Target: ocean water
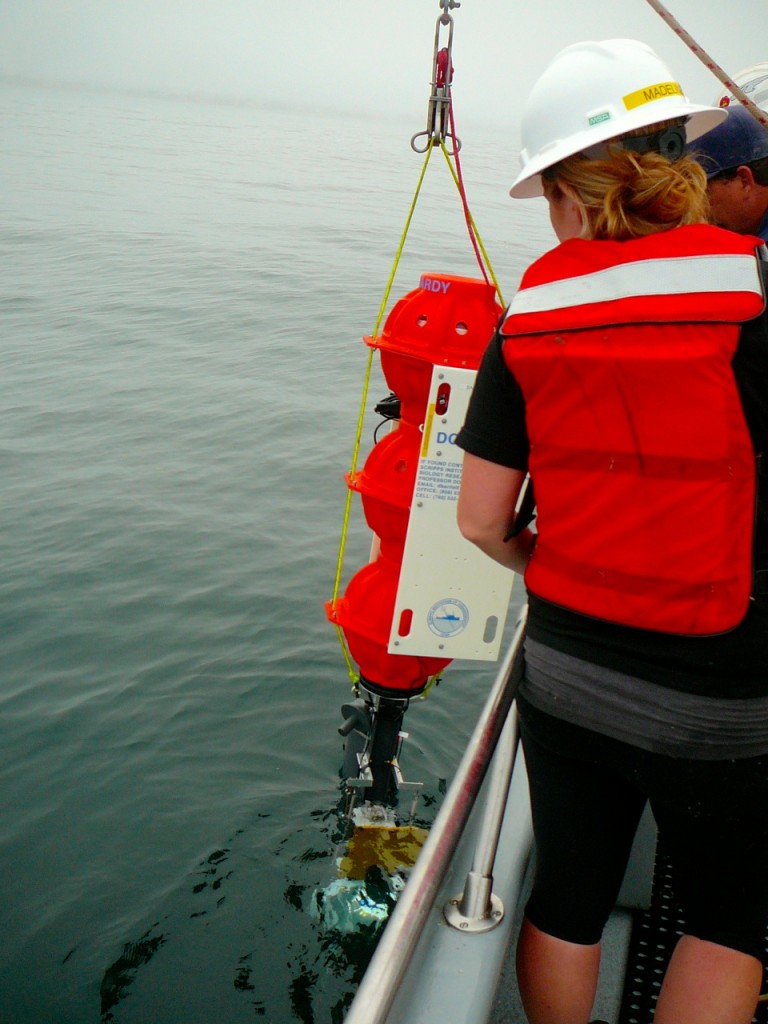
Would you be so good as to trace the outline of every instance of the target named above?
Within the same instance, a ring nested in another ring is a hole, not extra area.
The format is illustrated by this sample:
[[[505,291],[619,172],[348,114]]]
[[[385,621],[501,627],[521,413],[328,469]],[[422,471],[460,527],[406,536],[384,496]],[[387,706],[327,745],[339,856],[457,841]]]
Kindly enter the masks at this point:
[[[407,140],[424,125],[422,110],[410,121],[151,96],[102,93],[5,81],[0,83],[3,141],[0,157],[0,736],[0,932],[0,1024],[340,1022],[371,949],[371,938],[325,935],[308,913],[313,891],[332,880],[342,823],[340,704],[349,697],[349,680],[322,602],[331,596],[350,458],[367,354],[360,337],[372,331],[423,158],[412,153]],[[507,299],[529,259],[552,241],[540,203],[514,204],[506,197],[515,155],[491,125],[465,125],[462,154],[470,205]],[[451,668],[434,694],[408,711],[404,771],[425,784],[419,820],[430,821],[493,679],[494,666],[465,663]],[[392,296],[410,291],[425,270],[477,274],[455,188],[438,150],[431,161]],[[367,561],[369,534],[355,505],[345,576]],[[388,393],[375,371],[370,400]]]

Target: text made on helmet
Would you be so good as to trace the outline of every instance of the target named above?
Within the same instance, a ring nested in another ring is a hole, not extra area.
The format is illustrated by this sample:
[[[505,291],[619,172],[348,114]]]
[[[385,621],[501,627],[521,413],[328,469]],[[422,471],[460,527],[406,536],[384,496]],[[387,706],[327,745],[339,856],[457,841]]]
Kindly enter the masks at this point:
[[[654,101],[674,96],[684,97],[682,88],[679,83],[672,81],[650,85],[628,94],[622,98],[626,109],[631,110]]]
[[[438,279],[422,276],[419,282],[419,287],[424,290],[436,293],[446,294],[452,282],[442,281]]]

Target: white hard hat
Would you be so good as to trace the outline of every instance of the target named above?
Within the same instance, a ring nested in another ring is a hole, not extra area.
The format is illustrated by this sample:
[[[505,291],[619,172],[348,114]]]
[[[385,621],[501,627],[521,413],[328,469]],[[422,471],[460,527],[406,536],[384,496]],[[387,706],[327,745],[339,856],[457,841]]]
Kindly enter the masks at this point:
[[[569,46],[556,55],[534,86],[524,108],[521,129],[523,147],[520,156],[522,168],[509,193],[516,199],[543,195],[540,172],[569,156],[637,129],[675,118],[685,118],[688,141],[712,129],[728,115],[725,110],[690,103],[664,62],[644,43],[628,39],[613,39],[602,41],[587,41]]]
[[[763,62],[751,66],[741,71],[731,79],[746,95],[749,99],[764,111],[768,113],[768,62]],[[718,107],[727,107],[735,102],[733,95],[729,90],[722,89],[714,101]]]

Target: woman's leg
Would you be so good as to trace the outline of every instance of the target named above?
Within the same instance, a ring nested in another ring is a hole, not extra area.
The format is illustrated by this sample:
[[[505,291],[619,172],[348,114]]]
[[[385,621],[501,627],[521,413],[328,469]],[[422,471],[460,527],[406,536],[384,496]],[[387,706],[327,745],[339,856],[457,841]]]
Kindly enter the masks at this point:
[[[762,981],[762,964],[752,956],[727,947],[690,936],[684,935],[677,944],[664,979],[655,1011],[655,1024],[750,1024],[754,1015]]]
[[[766,824],[768,801],[768,761],[763,758],[702,762],[680,760],[658,773],[652,788],[651,801],[661,833],[671,857],[673,888],[682,908],[685,932],[675,948],[660,991],[655,1017],[655,1024],[751,1024],[763,978],[764,935],[768,921],[768,831]]]
[[[645,804],[645,796],[617,772],[597,762],[594,753],[601,739],[588,731],[560,722],[536,720],[536,713],[521,708],[521,729],[528,772],[536,850],[536,874],[518,946],[518,986],[530,1024],[588,1024],[596,989],[602,931],[618,895],[639,818]]]
[[[529,1024],[588,1024],[596,992],[600,960],[600,944],[584,945],[564,941],[546,934],[525,918],[520,934],[517,951],[517,973],[520,992]]]

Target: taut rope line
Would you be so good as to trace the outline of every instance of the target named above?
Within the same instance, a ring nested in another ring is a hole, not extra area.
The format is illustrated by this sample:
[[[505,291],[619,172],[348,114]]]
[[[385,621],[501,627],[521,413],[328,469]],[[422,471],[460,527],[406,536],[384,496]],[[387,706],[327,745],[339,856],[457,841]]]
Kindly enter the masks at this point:
[[[743,91],[738,85],[731,80],[725,72],[712,58],[690,35],[670,13],[659,0],[646,0],[649,4],[670,26],[673,30],[686,44],[697,57],[750,112],[762,125],[768,127],[768,117]]]

